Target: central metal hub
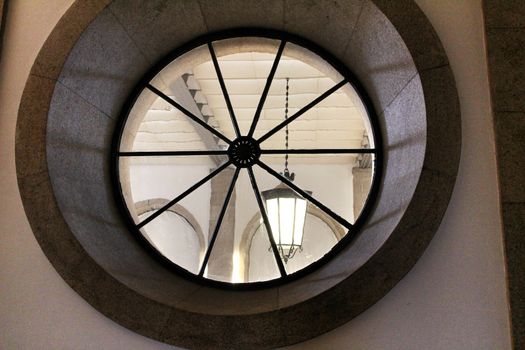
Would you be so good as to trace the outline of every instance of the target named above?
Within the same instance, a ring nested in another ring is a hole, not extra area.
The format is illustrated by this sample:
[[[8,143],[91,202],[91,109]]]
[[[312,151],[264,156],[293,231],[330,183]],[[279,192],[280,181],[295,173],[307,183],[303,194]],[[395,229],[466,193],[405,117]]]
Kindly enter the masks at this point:
[[[246,168],[251,166],[257,162],[260,156],[261,152],[257,141],[250,137],[245,136],[241,136],[235,140],[231,143],[228,149],[228,155],[230,160],[238,167]]]

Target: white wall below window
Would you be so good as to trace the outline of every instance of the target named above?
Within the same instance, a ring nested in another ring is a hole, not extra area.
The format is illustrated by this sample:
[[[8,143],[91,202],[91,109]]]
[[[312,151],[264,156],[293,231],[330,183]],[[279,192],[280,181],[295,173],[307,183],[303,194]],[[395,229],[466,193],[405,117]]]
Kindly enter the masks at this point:
[[[386,349],[488,349],[510,349],[510,342],[504,270],[501,228],[497,190],[493,134],[483,34],[481,4],[480,0],[417,0],[438,32],[448,54],[457,83],[461,102],[463,135],[462,157],[458,179],[449,208],[433,241],[413,270],[388,294],[374,306],[350,322],[337,329],[310,341],[289,347],[289,349]],[[18,105],[29,70],[43,42],[72,0],[10,0],[0,71],[0,187],[2,195],[0,210],[0,349],[177,349],[133,333],[106,318],[80,298],[60,277],[44,256],[32,233],[24,213],[17,186],[14,158],[14,138]]]

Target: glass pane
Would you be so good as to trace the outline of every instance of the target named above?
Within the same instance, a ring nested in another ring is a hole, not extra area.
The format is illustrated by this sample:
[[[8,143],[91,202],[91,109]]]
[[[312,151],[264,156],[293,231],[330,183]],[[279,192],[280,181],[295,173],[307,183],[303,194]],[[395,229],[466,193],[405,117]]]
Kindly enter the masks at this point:
[[[202,261],[205,243],[202,229],[194,219],[192,215],[184,215],[184,208],[181,206],[166,211],[145,226],[140,230],[146,239],[164,256],[181,267],[193,273],[197,273]],[[141,221],[150,216],[155,211],[149,211],[138,216]]]
[[[142,233],[159,252],[178,265],[193,273],[198,274],[216,222],[227,192],[228,185],[231,181],[234,169],[226,168],[200,187],[166,210],[141,228]],[[134,206],[138,220],[137,223],[141,223],[169,203],[172,198],[167,199],[165,195],[154,194],[161,197],[152,197],[148,199],[135,202]],[[159,187],[167,186],[170,181],[162,178],[157,180]]]
[[[342,76],[328,65],[325,61],[318,56],[298,46],[287,42],[273,81],[256,130],[254,136],[256,139],[260,137],[283,121],[285,114],[287,84],[288,86],[288,117],[293,115],[328,90],[338,83],[343,80]]]
[[[263,38],[246,37],[218,41],[213,43],[214,48],[233,109],[242,135],[246,135],[249,129],[277,51],[281,41]],[[232,139],[236,137],[224,97],[217,76],[213,63],[209,61],[193,68],[194,77],[202,92],[207,98],[211,111],[221,126],[229,125],[223,129],[226,135]]]
[[[247,278],[246,282],[262,281],[275,279],[280,277],[280,275],[271,246],[269,241],[267,232],[263,223],[259,221],[258,226],[252,236],[248,250],[248,255]]]
[[[291,208],[291,198],[287,198],[283,201],[279,197],[279,203],[274,202],[273,206],[279,204],[278,215],[268,200],[266,207],[270,223],[273,231],[275,226],[279,227],[279,232],[273,232],[277,244],[284,256],[283,260],[285,269],[289,275],[307,266],[321,258],[332,249],[339,240],[343,238],[347,231],[343,226],[313,204],[306,200],[300,200],[305,206],[302,216],[298,214],[301,205]],[[278,188],[293,192],[296,197],[302,197],[261,168],[257,167],[253,169],[262,193]],[[289,242],[293,242],[296,246],[291,252]],[[262,229],[257,234],[262,235],[264,230]]]
[[[238,283],[270,280],[281,277],[272,251],[267,233],[261,225],[261,217],[258,205],[246,169],[241,169],[234,190],[223,219],[210,258],[206,271],[206,277],[220,281]],[[254,242],[255,234],[260,231],[264,233]]]
[[[139,96],[128,117],[122,139],[120,151],[174,151],[197,150],[215,150],[228,148],[226,142],[215,135],[164,99],[146,87]],[[150,84],[191,113],[196,117],[223,134],[223,128],[213,116],[207,103],[206,96],[202,93],[193,76],[193,63],[202,61],[206,62],[211,59],[207,47],[200,47],[188,55],[195,58],[195,62],[186,62],[189,60],[184,56],[176,60],[162,70]]]
[[[120,157],[120,165],[119,169],[122,192],[127,205],[136,223],[140,222],[137,217],[138,213],[135,208],[135,204],[142,201],[159,198],[171,200],[177,197],[218,168],[213,159],[207,156],[177,157]],[[210,181],[208,181],[193,192],[201,194],[203,199],[209,197],[210,189]],[[204,203],[209,202],[208,198]]]
[[[372,169],[360,171],[355,169],[359,169],[358,154],[304,154],[297,155],[293,154],[288,157],[288,169],[295,175],[294,184],[304,190],[313,191],[311,196],[353,225],[357,217],[354,208],[354,200],[357,196],[358,203],[362,201],[361,197],[368,195],[371,183]],[[278,155],[263,155],[260,160],[277,172],[284,172],[285,154]],[[362,205],[358,205],[357,215],[361,212]],[[371,155],[367,155],[369,165],[373,164],[370,159]],[[359,185],[354,189],[354,182],[359,180]],[[356,175],[354,180],[354,171]]]
[[[350,98],[340,90],[338,91],[288,125],[288,130],[284,127],[260,144],[262,149],[286,149],[286,137],[288,133],[288,149],[337,149],[360,148],[363,146],[363,139],[368,137],[368,131],[365,122],[368,118],[366,114],[363,114],[362,109],[352,104]],[[281,119],[284,120],[284,114]]]

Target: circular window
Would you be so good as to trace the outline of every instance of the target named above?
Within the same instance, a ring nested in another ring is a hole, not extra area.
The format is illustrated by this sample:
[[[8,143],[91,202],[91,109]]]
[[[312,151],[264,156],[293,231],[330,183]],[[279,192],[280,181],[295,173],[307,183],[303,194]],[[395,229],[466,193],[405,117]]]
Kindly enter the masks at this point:
[[[206,8],[193,7],[195,16],[181,16],[181,1],[167,2],[160,13],[147,2],[104,2],[87,9],[77,0],[60,21],[38,55],[23,92],[17,121],[16,156],[18,183],[27,218],[44,253],[65,281],[90,304],[125,328],[157,340],[185,348],[275,348],[298,343],[334,329],[363,312],[392,289],[415,264],[440,225],[454,186],[461,149],[460,110],[453,75],[436,34],[413,0],[401,7],[389,6],[380,1],[359,2],[336,11],[330,6],[310,7],[298,2],[286,11],[312,14],[306,22],[303,16],[287,16],[287,26],[339,54],[347,66],[357,71],[373,98],[382,132],[380,136],[368,99],[347,69],[310,42],[270,29],[242,28],[248,24],[282,29],[283,22],[270,22],[261,13],[274,9],[245,6],[227,8],[236,15],[224,16],[223,2],[207,2]],[[302,241],[275,240],[271,222],[269,199],[291,199],[297,208],[306,199]],[[230,145],[238,139],[208,45],[212,45],[241,136],[247,136],[282,40],[284,47],[252,137],[257,143],[237,144],[239,161],[230,159]],[[236,28],[192,41],[157,65],[137,84],[151,62],[164,56],[167,49],[206,32],[208,28]],[[285,126],[262,142],[262,136],[316,100],[312,107],[288,124],[288,139]],[[317,99],[345,78],[350,82],[322,100]],[[252,171],[267,219],[266,223],[249,176]],[[338,139],[357,129],[355,143]],[[215,287],[248,289],[270,286],[262,290],[234,291]],[[238,173],[226,207],[226,197],[237,169]],[[248,159],[256,145],[261,152],[255,160]],[[336,103],[334,98],[349,97],[352,104]],[[272,196],[284,188],[290,190],[287,197]],[[201,277],[199,272],[210,247],[208,261]],[[334,150],[364,150],[359,153],[334,153]],[[362,11],[357,24],[348,15]],[[287,154],[289,179],[283,176]],[[280,260],[286,276],[281,275],[276,257]],[[147,85],[169,97],[165,100]],[[162,210],[156,219],[141,223]],[[136,87],[123,108],[123,100]],[[388,168],[381,173],[382,158]],[[111,148],[111,167],[106,166]],[[177,204],[163,208],[178,197]],[[288,114],[285,109],[288,84]],[[189,116],[203,117],[200,123]]]
[[[231,37],[224,35],[200,39],[176,51],[147,74],[128,101],[115,135],[113,171],[118,201],[131,229],[151,253],[176,271],[199,282],[236,288],[274,285],[304,275],[334,255],[357,234],[370,208],[378,182],[380,158],[379,135],[368,99],[351,73],[328,54],[311,43],[287,34],[271,32]],[[192,216],[202,230],[202,250],[198,254],[196,231],[170,209],[182,205]],[[170,198],[167,202],[146,214],[140,210],[141,203],[151,198]]]

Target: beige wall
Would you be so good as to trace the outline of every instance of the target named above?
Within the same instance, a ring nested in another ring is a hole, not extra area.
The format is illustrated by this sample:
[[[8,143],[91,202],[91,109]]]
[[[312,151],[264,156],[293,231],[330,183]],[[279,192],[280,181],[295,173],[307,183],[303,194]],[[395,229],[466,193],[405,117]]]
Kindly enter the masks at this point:
[[[448,210],[442,224],[430,246],[416,266],[386,297],[354,320],[331,332],[308,342],[294,346],[289,349],[510,349],[501,236],[495,165],[494,143],[490,110],[482,25],[481,5],[479,0],[417,0],[435,27],[446,49],[457,81],[463,117],[463,147],[458,181]],[[104,317],[71,290],[53,269],[38,246],[25,217],[17,188],[14,164],[14,135],[17,110],[23,87],[32,63],[44,40],[72,0],[11,0],[6,29],[3,55],[0,67],[0,287],[0,349],[164,349],[173,348],[130,332]]]

